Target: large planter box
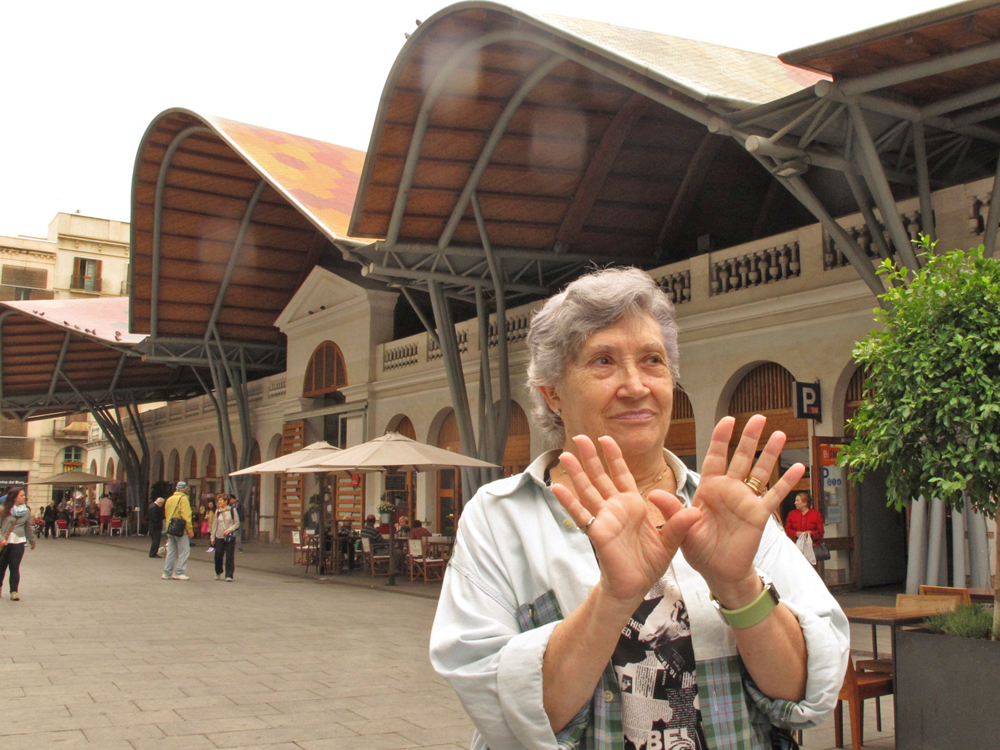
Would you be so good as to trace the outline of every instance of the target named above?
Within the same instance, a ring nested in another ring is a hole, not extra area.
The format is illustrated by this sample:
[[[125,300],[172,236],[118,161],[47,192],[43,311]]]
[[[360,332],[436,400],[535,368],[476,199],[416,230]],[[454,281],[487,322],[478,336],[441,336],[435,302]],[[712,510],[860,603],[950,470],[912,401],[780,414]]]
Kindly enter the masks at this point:
[[[996,687],[1000,678],[1000,642],[970,639],[930,633],[917,629],[899,629],[895,643],[896,682],[895,687],[896,713],[896,747],[905,750],[991,750],[1000,746],[1000,713],[996,706]]]

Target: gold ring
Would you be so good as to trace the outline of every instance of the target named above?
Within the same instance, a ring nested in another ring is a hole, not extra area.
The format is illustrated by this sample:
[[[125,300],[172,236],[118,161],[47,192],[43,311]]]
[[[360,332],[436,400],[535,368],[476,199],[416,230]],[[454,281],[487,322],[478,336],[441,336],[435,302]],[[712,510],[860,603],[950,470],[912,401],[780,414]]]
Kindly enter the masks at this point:
[[[592,515],[586,525],[578,527],[584,534],[588,534],[591,526],[597,517]]]
[[[758,497],[762,497],[768,491],[768,487],[757,479],[751,476],[749,476],[742,481],[755,492]]]

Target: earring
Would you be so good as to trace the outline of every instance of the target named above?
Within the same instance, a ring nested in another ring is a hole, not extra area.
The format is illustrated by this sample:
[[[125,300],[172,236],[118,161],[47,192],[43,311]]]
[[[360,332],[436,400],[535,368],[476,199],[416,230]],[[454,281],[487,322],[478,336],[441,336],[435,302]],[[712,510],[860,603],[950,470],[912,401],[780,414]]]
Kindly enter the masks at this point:
[[[556,416],[560,418],[562,413],[560,408],[559,410],[556,411]]]

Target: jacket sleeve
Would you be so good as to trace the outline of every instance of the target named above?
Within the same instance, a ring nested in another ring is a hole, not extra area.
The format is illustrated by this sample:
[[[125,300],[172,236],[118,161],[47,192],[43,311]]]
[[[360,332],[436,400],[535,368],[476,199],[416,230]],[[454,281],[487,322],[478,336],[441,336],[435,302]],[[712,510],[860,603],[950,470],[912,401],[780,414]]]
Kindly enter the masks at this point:
[[[811,535],[814,544],[823,542],[825,532],[822,514],[814,508],[812,512],[813,518],[813,529],[811,529]]]
[[[185,498],[178,500],[178,507],[176,514],[185,520],[186,526],[186,532],[189,536],[194,533],[193,524],[192,508],[189,499]]]
[[[34,546],[36,539],[34,528],[34,520],[29,511],[27,519],[24,525],[25,529],[25,536],[28,543]]]
[[[521,603],[515,602],[496,545],[491,540],[481,498],[477,498],[464,509],[454,553],[446,573],[431,636],[430,653],[432,665],[453,687],[482,738],[472,746],[479,749],[484,744],[491,750],[518,750],[522,748],[556,750],[560,739],[552,730],[542,701],[542,662],[551,634],[561,619],[524,630]]]
[[[850,641],[849,623],[840,606],[796,546],[786,539],[776,524],[768,524],[754,564],[771,577],[783,603],[797,617],[805,638],[807,654],[807,679],[805,697],[798,702],[771,699],[763,695],[752,683],[748,686],[751,697],[757,705],[774,723],[795,728],[807,728],[823,722],[834,709],[844,677]]]

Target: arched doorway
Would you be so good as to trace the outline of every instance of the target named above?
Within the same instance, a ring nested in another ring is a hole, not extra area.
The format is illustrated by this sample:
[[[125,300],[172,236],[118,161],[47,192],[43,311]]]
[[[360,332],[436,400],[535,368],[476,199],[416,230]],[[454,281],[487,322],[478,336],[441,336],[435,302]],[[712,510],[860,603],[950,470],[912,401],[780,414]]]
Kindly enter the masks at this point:
[[[454,469],[438,471],[437,492],[437,507],[435,531],[448,536],[454,535],[461,512],[462,498],[461,471]],[[461,453],[461,448],[455,411],[451,409],[439,428],[437,447]]]
[[[524,411],[517,402],[512,400],[508,435],[502,463],[504,477],[509,476],[523,472],[531,462],[530,451],[530,429],[528,419]]]
[[[401,517],[406,516],[412,522],[416,515],[415,472],[396,472],[385,474],[385,489],[386,499],[394,504],[393,523]],[[409,439],[416,440],[416,430],[411,420],[407,416],[403,415],[390,421],[390,425],[396,424],[386,430],[396,432]]]
[[[808,420],[795,418],[792,400],[794,391],[794,376],[786,369],[775,362],[766,362],[755,367],[746,373],[733,392],[727,413],[737,419],[729,451],[734,450],[749,418],[755,414],[762,414],[768,419],[761,442],[761,448],[769,435],[776,430],[782,430],[786,436],[786,443],[779,462],[772,475],[770,483],[774,483],[788,467],[797,462],[803,463],[807,468],[806,474],[784,500],[780,510],[782,523],[794,506],[794,492],[801,490],[811,491]]]
[[[203,462],[204,466],[203,479],[201,488],[203,493],[210,494],[217,494],[222,492],[223,486],[222,478],[219,475],[216,449],[210,443],[205,449]]]
[[[697,472],[696,441],[696,435],[694,413],[689,397],[679,384],[675,384],[673,394],[673,401],[671,421],[669,431],[664,446],[668,450],[675,454],[689,468]]]

